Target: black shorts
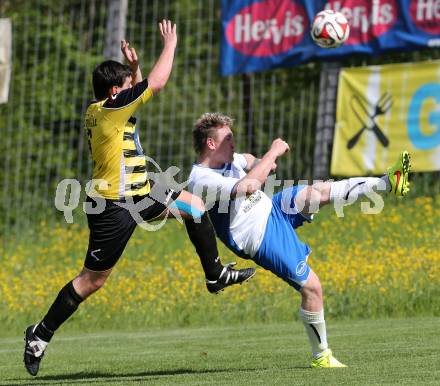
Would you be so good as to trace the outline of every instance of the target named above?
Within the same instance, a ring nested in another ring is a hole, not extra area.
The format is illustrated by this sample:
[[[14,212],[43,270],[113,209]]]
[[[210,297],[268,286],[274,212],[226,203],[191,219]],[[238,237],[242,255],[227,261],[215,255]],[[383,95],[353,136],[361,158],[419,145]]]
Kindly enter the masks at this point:
[[[176,191],[159,184],[153,184],[149,194],[144,196],[135,196],[122,200],[109,200],[101,198],[93,198],[87,197],[86,202],[91,203],[95,209],[100,206],[106,208],[100,213],[87,213],[88,224],[90,231],[88,251],[86,256],[84,265],[87,269],[100,272],[105,271],[113,267],[117,262],[121,255],[137,224],[143,221],[152,221],[163,213],[167,208],[179,195],[181,191]]]

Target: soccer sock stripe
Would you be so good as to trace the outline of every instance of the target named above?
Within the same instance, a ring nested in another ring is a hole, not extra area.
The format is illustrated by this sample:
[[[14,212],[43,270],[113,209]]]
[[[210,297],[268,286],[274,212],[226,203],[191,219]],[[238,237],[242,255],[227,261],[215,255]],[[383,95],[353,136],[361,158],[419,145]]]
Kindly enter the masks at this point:
[[[320,356],[324,351],[328,349],[327,337],[326,330],[326,325],[324,317],[324,311],[314,312],[305,310],[300,307],[300,317],[303,322],[308,338],[312,348],[312,354],[315,358]]]
[[[354,203],[358,197],[363,196],[376,191],[380,193],[381,192],[390,191],[390,183],[387,175],[380,178],[374,177],[357,177],[331,182],[330,195],[330,201],[335,202],[341,202]]]
[[[310,327],[312,328],[316,335],[318,339],[319,343],[321,343],[321,338],[317,330],[312,323],[311,325],[310,323]]]
[[[347,193],[345,197],[345,200],[348,200],[349,198],[350,193],[352,192],[361,185],[366,183],[364,182],[366,181],[362,181],[358,183],[350,188]]]

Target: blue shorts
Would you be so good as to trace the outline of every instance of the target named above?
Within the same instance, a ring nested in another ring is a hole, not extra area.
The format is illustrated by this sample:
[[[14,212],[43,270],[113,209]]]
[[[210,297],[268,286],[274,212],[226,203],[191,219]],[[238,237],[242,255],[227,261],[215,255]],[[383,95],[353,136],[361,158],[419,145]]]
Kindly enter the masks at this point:
[[[310,247],[299,239],[294,229],[302,225],[305,221],[310,222],[312,218],[307,218],[296,210],[294,201],[296,196],[305,186],[296,186],[284,190],[274,195],[272,199],[273,207],[269,216],[264,236],[258,251],[253,259],[257,264],[273,273],[285,281],[299,291],[303,287],[309,276],[310,272],[310,268],[307,263],[307,258],[311,251]]]

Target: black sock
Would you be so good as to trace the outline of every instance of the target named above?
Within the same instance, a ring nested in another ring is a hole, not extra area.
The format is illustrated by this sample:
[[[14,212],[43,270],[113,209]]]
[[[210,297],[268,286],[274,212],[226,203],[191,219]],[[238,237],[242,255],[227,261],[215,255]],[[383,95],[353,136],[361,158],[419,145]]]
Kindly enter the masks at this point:
[[[208,280],[217,280],[223,269],[218,253],[217,244],[213,227],[209,219],[207,212],[206,212],[201,216],[201,220],[198,224],[192,219],[186,219],[185,224],[188,235],[196,250],[201,262],[205,275]]]
[[[72,281],[71,281],[63,287],[44,318],[38,325],[35,330],[35,335],[46,342],[50,341],[54,333],[60,326],[64,322],[76,311],[83,299],[75,291]]]

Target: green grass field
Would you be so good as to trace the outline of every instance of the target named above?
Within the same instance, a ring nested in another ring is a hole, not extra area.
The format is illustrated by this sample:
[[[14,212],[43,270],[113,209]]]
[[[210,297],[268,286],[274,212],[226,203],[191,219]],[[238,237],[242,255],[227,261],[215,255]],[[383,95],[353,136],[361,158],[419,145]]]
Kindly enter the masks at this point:
[[[439,332],[440,318],[410,318],[406,319],[393,319],[346,321],[333,321],[329,323],[329,341],[336,357],[348,365],[347,369],[318,370],[309,368],[309,348],[303,328],[300,322],[243,325],[217,327],[170,329],[151,329],[143,331],[109,331],[91,334],[59,334],[51,344],[43,361],[39,376],[35,378],[28,376],[22,364],[22,336],[17,336],[0,339],[0,385],[88,385],[92,384],[113,385],[143,384],[154,385],[374,385],[440,385],[440,339]]]
[[[325,207],[312,223],[298,229],[298,235],[314,250],[308,262],[320,278],[324,290],[326,315],[327,319],[369,319],[419,317],[440,317],[440,195],[435,197],[408,198],[403,200],[389,199],[382,213],[375,215],[363,215],[358,204],[346,208],[346,218],[337,218],[332,207]],[[192,327],[216,325],[289,322],[297,315],[300,298],[288,285],[268,271],[259,268],[257,274],[248,284],[228,289],[220,297],[207,293],[200,263],[186,235],[184,226],[174,221],[154,233],[137,229],[105,287],[85,302],[63,328],[64,333],[87,332],[93,333],[102,330]],[[10,244],[5,253],[0,269],[0,337],[19,334],[25,326],[41,320],[61,288],[81,270],[88,240],[87,226],[75,223],[64,225],[41,224],[37,240],[23,236]],[[239,267],[254,266],[253,262],[238,258],[219,244],[222,262],[238,261]]]
[[[319,371],[309,369],[309,346],[301,323],[297,320],[300,297],[288,286],[269,272],[261,269],[248,284],[229,289],[219,296],[213,296],[206,291],[199,262],[180,224],[170,224],[154,234],[139,229],[133,237],[115,271],[102,290],[82,304],[77,313],[63,326],[50,346],[39,376],[35,379],[27,375],[22,363],[23,342],[20,333],[28,325],[40,320],[62,286],[79,272],[88,238],[87,228],[80,224],[61,226],[41,224],[38,240],[24,237],[9,245],[0,268],[0,385],[125,385],[129,384],[248,385],[440,385],[440,249],[440,196],[386,201],[386,209],[378,216],[362,215],[358,207],[347,208],[347,217],[338,219],[329,207],[324,209],[314,221],[298,230],[299,236],[313,248],[310,263],[321,279],[325,296],[325,310],[329,328],[329,341],[336,357],[350,366],[346,369]],[[234,256],[220,245],[222,261],[236,260]],[[237,259],[241,267],[252,266],[253,262]]]

